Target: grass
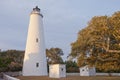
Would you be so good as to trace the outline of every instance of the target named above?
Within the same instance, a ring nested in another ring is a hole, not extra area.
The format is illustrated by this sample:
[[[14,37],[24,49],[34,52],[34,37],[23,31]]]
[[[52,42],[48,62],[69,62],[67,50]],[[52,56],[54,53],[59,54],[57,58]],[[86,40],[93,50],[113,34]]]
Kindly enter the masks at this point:
[[[19,76],[21,77],[16,77],[19,78],[21,80],[120,80],[120,77],[116,76],[110,76],[112,77],[106,76],[98,76],[90,77],[86,77],[82,76],[84,77],[80,76],[68,76],[65,78],[57,78],[59,79],[55,78],[51,78],[44,76],[45,77],[41,76],[43,77],[37,77],[39,76],[35,77],[36,76],[27,77]]]

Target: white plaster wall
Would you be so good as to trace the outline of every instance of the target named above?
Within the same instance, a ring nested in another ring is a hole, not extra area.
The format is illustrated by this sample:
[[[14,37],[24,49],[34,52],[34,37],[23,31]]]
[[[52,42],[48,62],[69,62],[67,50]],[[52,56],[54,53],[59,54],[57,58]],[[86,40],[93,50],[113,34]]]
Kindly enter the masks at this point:
[[[33,13],[35,12],[31,13],[30,17],[30,21],[29,25],[28,34],[27,40],[25,53],[24,57],[23,70],[23,76],[46,76],[47,74],[47,69],[46,54],[45,49],[44,34],[43,26],[42,15],[41,17],[39,12],[35,13]],[[39,67],[36,67],[36,63],[39,63]],[[36,42],[36,40],[38,37],[38,42]]]
[[[96,74],[95,67],[88,68],[90,67],[87,66],[83,66],[85,67],[81,67],[80,70],[80,76],[95,76]]]
[[[54,78],[59,78],[59,65],[49,65],[49,77]]]
[[[66,77],[66,66],[62,64],[52,64],[54,65],[49,65],[49,77],[54,78]]]
[[[91,67],[93,68],[89,69],[89,75],[91,76],[95,76],[96,74],[96,72],[95,67]]]
[[[89,76],[89,73],[87,67],[85,66],[86,67],[81,67],[80,70],[80,76]]]
[[[59,73],[60,77],[66,77],[66,65],[62,64],[60,65],[59,66]]]

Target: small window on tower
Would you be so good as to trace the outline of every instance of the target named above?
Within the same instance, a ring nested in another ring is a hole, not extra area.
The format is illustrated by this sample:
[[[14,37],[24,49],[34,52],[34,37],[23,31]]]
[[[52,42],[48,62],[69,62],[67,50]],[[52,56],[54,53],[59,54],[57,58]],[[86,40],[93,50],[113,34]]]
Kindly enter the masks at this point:
[[[38,38],[36,38],[36,42],[38,42]]]
[[[84,71],[84,69],[81,70]]]
[[[39,67],[39,63],[36,63],[36,67]]]
[[[61,68],[61,71],[63,71],[63,68]]]

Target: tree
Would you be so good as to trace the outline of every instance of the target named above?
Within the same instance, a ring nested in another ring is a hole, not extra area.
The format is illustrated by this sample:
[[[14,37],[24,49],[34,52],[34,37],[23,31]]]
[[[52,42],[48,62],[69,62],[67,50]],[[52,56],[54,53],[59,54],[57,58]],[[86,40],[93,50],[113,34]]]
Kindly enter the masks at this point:
[[[66,67],[66,72],[79,72],[79,67],[78,67],[76,62],[74,61],[65,61]]]
[[[59,63],[63,63],[63,61],[61,57],[64,53],[63,53],[62,49],[58,48],[49,48],[51,49],[46,49],[46,53],[47,59],[48,64],[54,64]]]
[[[0,54],[0,72],[7,71],[21,71],[22,69],[22,65],[23,61],[24,51],[12,50],[8,50],[6,51],[1,51]]]
[[[79,58],[78,59],[78,65],[80,66],[87,65],[91,65],[91,66],[95,65],[97,69],[101,71],[101,70],[106,72],[113,71],[120,71],[120,39],[120,12],[115,12],[111,17],[105,16],[97,16],[93,17],[89,23],[88,22],[88,26],[80,31],[79,31],[77,40],[71,44],[71,56]]]

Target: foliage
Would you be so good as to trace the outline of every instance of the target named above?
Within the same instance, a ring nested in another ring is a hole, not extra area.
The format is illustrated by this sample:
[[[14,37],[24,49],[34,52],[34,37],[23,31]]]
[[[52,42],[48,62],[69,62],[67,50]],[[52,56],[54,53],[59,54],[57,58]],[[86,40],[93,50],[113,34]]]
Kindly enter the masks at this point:
[[[51,49],[46,49],[46,53],[48,64],[52,64],[63,63],[62,57],[60,57],[64,54],[62,50],[63,49],[57,48],[49,48]]]
[[[0,52],[0,72],[11,71],[21,71],[22,69],[23,63],[24,51],[14,50],[6,50],[8,51],[4,51]],[[59,48],[52,48],[50,49],[46,49],[46,55],[49,62],[48,61],[49,64],[56,63],[63,63],[63,61],[61,57],[63,55],[63,51]]]
[[[87,65],[96,66],[96,67],[98,71],[111,72],[115,72],[120,71],[120,12],[116,12],[111,16],[97,16],[93,17],[89,23],[88,23],[87,27],[79,31],[77,40],[71,44],[71,53],[70,55],[74,57],[78,58],[78,65],[81,66]]]
[[[7,50],[7,51],[0,52],[0,72],[9,71],[18,71],[22,70],[23,57],[24,51],[11,50]]]
[[[74,61],[65,61],[66,67],[66,72],[79,72],[79,67],[78,67],[76,62]]]

